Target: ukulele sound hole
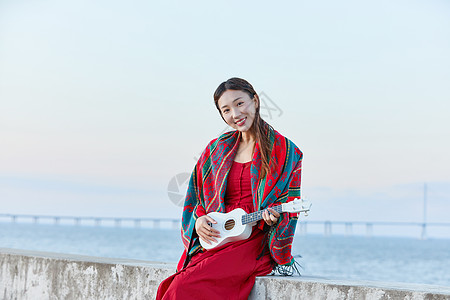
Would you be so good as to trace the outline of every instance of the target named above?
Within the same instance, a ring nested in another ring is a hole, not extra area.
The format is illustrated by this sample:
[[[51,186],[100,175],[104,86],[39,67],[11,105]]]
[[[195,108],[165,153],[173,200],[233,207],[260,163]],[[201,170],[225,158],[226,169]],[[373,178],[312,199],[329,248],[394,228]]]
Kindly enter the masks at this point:
[[[225,223],[225,228],[226,230],[230,230],[234,228],[235,224],[235,222],[232,218],[231,220],[227,220]]]

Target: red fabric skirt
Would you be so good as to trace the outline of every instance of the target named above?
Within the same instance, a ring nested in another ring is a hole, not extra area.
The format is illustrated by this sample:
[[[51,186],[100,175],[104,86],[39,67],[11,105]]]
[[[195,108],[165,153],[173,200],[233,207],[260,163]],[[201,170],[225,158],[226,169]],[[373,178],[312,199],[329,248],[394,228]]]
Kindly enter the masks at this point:
[[[226,244],[217,251],[211,250],[198,253],[193,256],[187,267],[167,278],[159,286],[156,299],[247,299],[253,287],[256,276],[262,276],[267,275],[272,271],[271,258],[267,248],[264,255],[257,261],[257,257],[261,252],[261,244],[264,233],[255,227],[249,239],[241,241]]]
[[[267,244],[264,245],[265,249],[263,256],[257,259],[263,249],[264,232],[254,226],[251,235],[248,239],[225,244],[217,249],[213,249],[195,254],[186,267],[163,281],[159,286],[156,299],[247,299],[253,287],[256,276],[268,275],[272,270],[272,261]],[[240,163],[234,162],[228,176],[226,195],[226,213],[238,207],[242,208],[248,213],[252,212],[253,208],[250,185],[250,163]]]

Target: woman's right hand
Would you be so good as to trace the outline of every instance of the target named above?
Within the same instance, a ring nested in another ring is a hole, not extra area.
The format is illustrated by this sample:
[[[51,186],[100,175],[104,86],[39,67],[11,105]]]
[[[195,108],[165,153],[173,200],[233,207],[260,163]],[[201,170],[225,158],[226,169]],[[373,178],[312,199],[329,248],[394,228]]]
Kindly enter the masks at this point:
[[[207,215],[205,215],[200,217],[196,220],[195,227],[196,231],[199,237],[204,241],[209,244],[211,244],[211,241],[216,242],[217,242],[216,238],[220,238],[220,232],[212,228],[209,224],[210,223],[216,224],[217,222],[213,219]]]

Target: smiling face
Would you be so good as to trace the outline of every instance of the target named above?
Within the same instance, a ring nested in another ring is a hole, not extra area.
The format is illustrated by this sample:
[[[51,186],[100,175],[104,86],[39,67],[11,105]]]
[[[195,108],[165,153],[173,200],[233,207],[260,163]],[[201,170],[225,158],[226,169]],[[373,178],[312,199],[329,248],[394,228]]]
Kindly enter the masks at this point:
[[[253,122],[255,118],[256,110],[258,106],[258,101],[256,97],[251,98],[248,93],[240,90],[226,90],[218,100],[218,106],[221,114],[226,123],[233,128],[239,131],[244,132],[248,132],[252,126]]]

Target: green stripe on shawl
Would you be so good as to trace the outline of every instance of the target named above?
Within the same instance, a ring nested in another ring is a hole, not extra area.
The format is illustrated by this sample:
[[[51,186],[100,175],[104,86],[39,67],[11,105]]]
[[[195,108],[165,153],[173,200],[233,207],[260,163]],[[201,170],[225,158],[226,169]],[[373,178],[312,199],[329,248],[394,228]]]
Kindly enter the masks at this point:
[[[266,174],[263,179],[262,177],[260,180],[258,184],[258,195],[257,199],[258,203],[258,209],[261,209],[262,205],[262,201],[264,190],[266,185],[267,173]],[[274,144],[275,138],[275,134],[271,127],[268,128],[268,133],[270,149],[269,150],[266,157],[267,161],[271,160],[270,159]],[[270,172],[270,168],[269,171],[267,172]]]

